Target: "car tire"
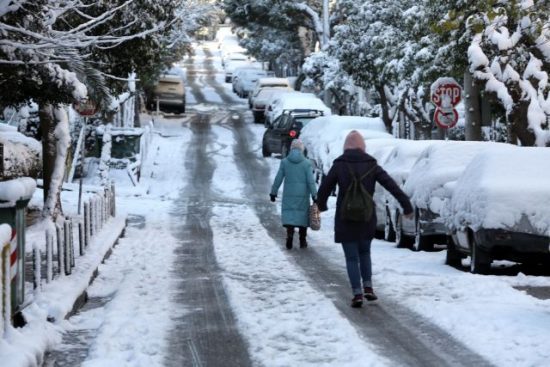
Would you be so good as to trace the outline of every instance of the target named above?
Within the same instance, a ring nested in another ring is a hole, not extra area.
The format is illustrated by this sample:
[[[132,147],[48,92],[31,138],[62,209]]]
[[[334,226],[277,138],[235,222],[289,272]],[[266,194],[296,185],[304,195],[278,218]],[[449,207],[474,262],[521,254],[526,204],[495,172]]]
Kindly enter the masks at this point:
[[[385,222],[384,231],[384,240],[390,242],[394,242],[396,239],[396,233],[393,225],[391,219],[390,213],[388,208],[386,208]]]
[[[462,266],[462,254],[457,250],[454,242],[451,236],[447,236],[447,248],[446,253],[445,264],[453,267],[458,268]]]
[[[471,245],[470,252],[471,261],[470,264],[470,272],[474,274],[489,274],[491,263],[492,262],[489,254],[484,250],[480,248],[472,232],[471,236],[470,247]]]
[[[411,248],[413,240],[412,238],[403,234],[402,225],[402,217],[401,213],[397,213],[396,220],[395,228],[396,240],[396,244],[398,248]]]

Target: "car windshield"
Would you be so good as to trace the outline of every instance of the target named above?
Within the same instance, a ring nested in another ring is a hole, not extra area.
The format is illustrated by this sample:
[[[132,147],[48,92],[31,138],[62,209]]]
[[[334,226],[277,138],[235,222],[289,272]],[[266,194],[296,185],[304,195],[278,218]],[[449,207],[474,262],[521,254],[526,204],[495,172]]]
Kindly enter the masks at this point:
[[[317,116],[308,116],[306,117],[297,117],[294,119],[297,125],[299,125],[300,128],[305,126],[312,120]]]

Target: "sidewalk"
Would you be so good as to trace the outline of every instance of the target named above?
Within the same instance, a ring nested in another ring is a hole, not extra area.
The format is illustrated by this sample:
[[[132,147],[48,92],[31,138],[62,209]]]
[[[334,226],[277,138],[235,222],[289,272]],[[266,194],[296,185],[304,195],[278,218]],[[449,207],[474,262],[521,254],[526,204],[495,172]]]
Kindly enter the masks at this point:
[[[74,260],[75,264],[71,275],[56,274],[51,282],[47,283],[43,280],[41,287],[33,290],[32,279],[26,279],[26,298],[22,312],[26,322],[25,326],[21,328],[9,327],[3,338],[0,338],[0,360],[2,366],[16,367],[41,366],[45,352],[60,340],[62,336],[62,324],[66,318],[76,311],[87,299],[86,290],[97,275],[98,266],[108,257],[119,238],[123,236],[126,225],[126,214],[121,214],[107,219],[99,231],[92,236],[83,256],[78,256],[78,246],[76,245]],[[45,249],[45,223],[41,221],[27,227],[27,259],[33,248]],[[75,192],[68,192],[64,191],[62,196],[65,214],[76,216],[76,207],[74,197]],[[31,207],[35,210],[40,210],[42,197],[40,192],[36,192],[31,202]]]

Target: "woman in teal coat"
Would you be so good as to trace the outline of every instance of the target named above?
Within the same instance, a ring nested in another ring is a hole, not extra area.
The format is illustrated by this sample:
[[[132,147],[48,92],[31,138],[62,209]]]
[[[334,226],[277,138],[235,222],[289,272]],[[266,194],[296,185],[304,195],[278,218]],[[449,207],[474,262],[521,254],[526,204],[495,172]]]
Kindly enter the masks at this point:
[[[271,189],[270,197],[272,202],[275,202],[279,188],[284,181],[282,204],[282,224],[287,230],[287,234],[286,245],[287,249],[291,249],[295,227],[299,228],[300,247],[303,248],[307,247],[306,235],[309,222],[309,218],[310,196],[316,201],[317,191],[310,161],[303,156],[304,145],[298,138],[292,141],[289,154],[286,158],[282,160],[277,174]]]

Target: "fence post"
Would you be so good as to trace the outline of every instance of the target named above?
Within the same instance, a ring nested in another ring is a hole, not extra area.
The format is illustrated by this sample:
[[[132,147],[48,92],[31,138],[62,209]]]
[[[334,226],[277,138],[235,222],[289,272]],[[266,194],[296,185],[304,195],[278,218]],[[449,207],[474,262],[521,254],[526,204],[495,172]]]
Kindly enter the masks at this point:
[[[65,249],[64,256],[65,274],[68,275],[72,274],[71,261],[70,237],[69,234],[70,236],[69,230],[70,232],[69,224],[68,220],[65,219],[63,223],[63,231],[64,251]]]
[[[39,248],[33,247],[33,288],[39,292],[41,288],[41,253]]]
[[[95,234],[95,228],[94,211],[94,207],[93,196],[89,201],[89,223],[90,237],[93,237]]]
[[[79,249],[79,255],[82,256],[85,254],[85,240],[84,227],[84,223],[81,222],[83,221],[79,221],[78,224],[78,229]]]
[[[64,249],[63,238],[64,236],[62,232],[62,228],[56,224],[57,253],[58,267],[58,272],[59,276],[63,276],[65,274],[64,265],[65,260],[64,257]]]
[[[69,233],[70,253],[70,262],[71,268],[76,266],[75,265],[75,257],[74,238],[73,218],[68,218],[69,228]]]
[[[50,229],[46,230],[46,282],[48,283],[52,281],[53,277],[53,237],[49,230]]]
[[[85,202],[84,205],[84,243],[85,247],[87,247],[89,243],[90,235],[90,225],[89,206],[89,202]]]
[[[111,207],[111,216],[115,217],[116,215],[116,202],[115,189],[115,185],[113,181],[111,184],[111,202],[112,200]]]

